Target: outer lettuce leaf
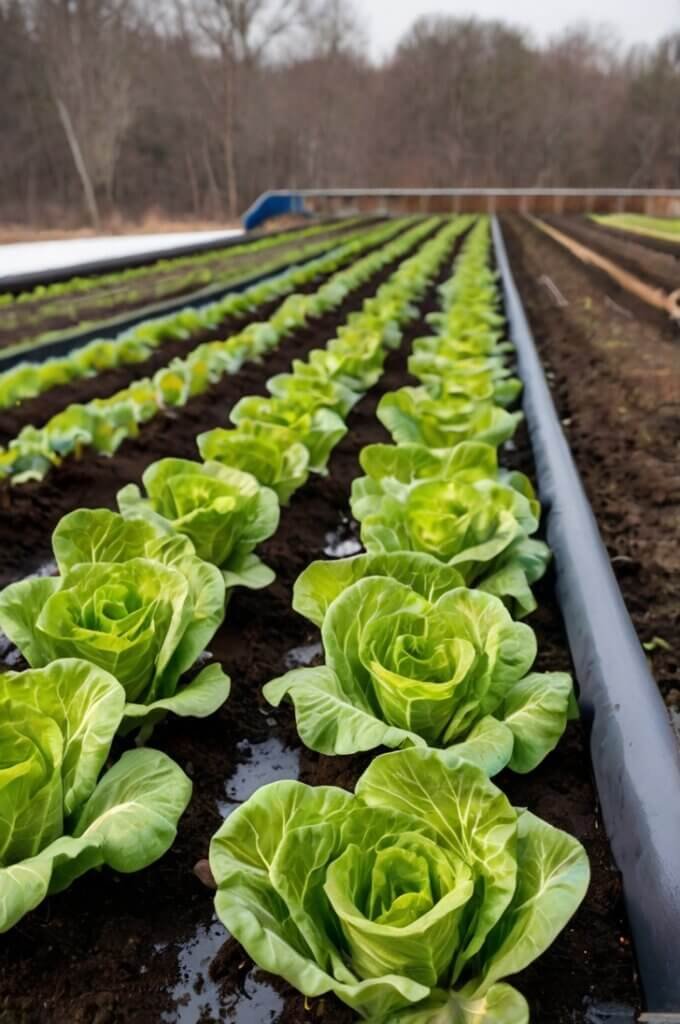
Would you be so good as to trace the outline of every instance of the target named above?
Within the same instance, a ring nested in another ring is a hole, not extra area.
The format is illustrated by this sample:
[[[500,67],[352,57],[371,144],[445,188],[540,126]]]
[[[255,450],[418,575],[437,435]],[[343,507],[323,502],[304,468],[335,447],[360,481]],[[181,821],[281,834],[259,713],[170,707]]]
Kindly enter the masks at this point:
[[[388,553],[365,554],[329,561],[316,561],[310,564],[297,579],[294,587],[293,608],[320,628],[331,603],[351,585],[367,577],[386,577],[407,585],[417,593],[431,601],[435,601],[446,592],[463,585],[463,578],[457,570],[440,562],[432,556],[419,552],[392,552]]]

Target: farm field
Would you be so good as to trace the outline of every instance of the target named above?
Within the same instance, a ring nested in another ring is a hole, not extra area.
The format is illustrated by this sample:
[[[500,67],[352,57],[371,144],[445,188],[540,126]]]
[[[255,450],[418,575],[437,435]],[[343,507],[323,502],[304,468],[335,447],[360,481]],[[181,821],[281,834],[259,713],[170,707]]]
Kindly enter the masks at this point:
[[[262,248],[198,262],[215,282],[263,272],[264,282],[107,343],[85,362],[68,353],[44,369],[0,372],[0,700],[33,671],[91,672],[122,701],[98,768],[147,762],[109,813],[137,803],[138,850],[130,851],[130,825],[108,831],[92,809],[73,816],[73,740],[67,736],[57,825],[30,847],[31,806],[0,805],[8,824],[0,880],[0,1020],[57,1024],[352,1024],[526,1024],[634,1024],[643,1002],[623,893],[593,784],[588,722],[575,714],[571,659],[535,488],[538,479],[486,216],[348,219],[308,226]],[[676,651],[680,525],[680,369],[677,326],[580,262],[519,214],[500,217],[511,264],[558,411],[631,616],[673,722],[680,723]],[[582,218],[549,217],[546,221],[670,292],[678,260]],[[116,312],[189,286],[184,267],[144,269]],[[115,281],[81,292],[73,308],[42,318],[52,328],[80,323],[115,296]],[[17,868],[55,843],[63,842],[39,899]],[[33,328],[30,317],[2,333],[2,316],[53,299],[0,306],[0,335],[9,344]],[[51,771],[59,758],[22,723],[22,728]]]

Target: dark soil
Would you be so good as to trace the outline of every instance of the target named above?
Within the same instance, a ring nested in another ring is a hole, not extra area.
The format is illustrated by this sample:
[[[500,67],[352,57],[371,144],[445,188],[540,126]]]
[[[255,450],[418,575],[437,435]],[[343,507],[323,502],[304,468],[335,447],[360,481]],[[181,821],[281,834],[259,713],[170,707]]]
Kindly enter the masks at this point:
[[[547,373],[555,401],[627,605],[641,641],[653,645],[648,658],[669,709],[680,712],[677,642],[680,610],[680,332],[661,317],[643,319],[625,314],[625,309],[635,310],[635,306],[595,275],[529,225],[514,218],[504,220],[503,227],[514,272]],[[558,309],[538,279],[548,273],[570,304]]]
[[[360,472],[357,456],[364,445],[389,439],[374,414],[381,394],[407,383],[406,359],[412,339],[425,331],[423,321],[410,329],[400,352],[390,354],[381,382],[357,406],[348,420],[349,432],[333,454],[327,478],[313,478],[293,499],[275,536],[261,547],[261,555],[277,572],[277,581],[263,593],[236,591],[225,624],[211,646],[233,679],[233,693],[223,710],[205,721],[170,719],[155,732],[154,743],[175,758],[194,779],[194,795],[172,850],[159,862],[137,875],[122,877],[109,872],[85,876],[66,893],[48,900],[0,942],[0,1023],[125,1024],[236,1022],[243,1024],[351,1023],[355,1015],[332,997],[307,1001],[283,982],[255,970],[250,960],[213,919],[212,895],[192,873],[193,866],[207,855],[209,840],[223,818],[217,803],[244,797],[263,781],[298,775],[304,782],[352,787],[371,756],[327,758],[300,748],[289,707],[274,711],[263,703],[260,686],[289,667],[291,650],[318,641],[318,632],[291,610],[292,586],[298,574],[314,558],[323,557],[331,537],[357,535],[347,510],[351,482]],[[590,1005],[614,1002],[636,1007],[638,997],[618,875],[613,869],[591,782],[586,737],[580,724],[572,724],[558,750],[529,779],[506,774],[501,780],[512,800],[577,835],[589,850],[594,878],[584,905],[550,950],[517,980],[540,1024],[584,1023]],[[49,498],[40,497],[36,536],[52,517],[48,502],[75,490],[69,505],[107,503],[117,485],[112,473],[102,480],[102,459],[60,471]],[[550,578],[540,588],[541,609],[531,621],[539,636],[539,669],[564,669],[570,664]],[[219,418],[207,401],[198,412],[172,424],[172,450],[181,454],[192,449],[194,433],[224,418],[228,401],[226,394]],[[117,482],[136,478],[157,451],[168,423],[143,445],[130,445],[107,466],[121,462]],[[526,434],[521,431],[507,460],[514,466],[533,472]],[[29,501],[5,515],[23,535],[34,515]],[[5,546],[7,579],[30,553],[17,560]],[[262,385],[238,376],[241,394]],[[432,290],[422,313],[434,309]],[[329,336],[317,330],[317,344]],[[268,362],[266,375],[278,368]]]
[[[0,311],[0,349],[25,341],[34,336],[109,319],[125,312],[193,292],[217,281],[197,286],[195,282],[187,284],[185,279],[192,269],[188,264],[175,269],[151,270],[142,276],[82,293],[42,298],[30,303],[14,304]],[[357,232],[358,224],[347,227],[335,226],[308,239],[291,239],[262,252],[231,254],[229,249],[196,266],[196,270],[210,270],[215,275],[230,275],[246,277],[264,263],[268,263],[279,258],[283,267],[286,254],[296,251],[302,246],[328,240],[329,245],[339,243],[345,235]],[[63,306],[62,310],[38,318],[41,306]],[[177,282],[158,297],[156,290],[157,284]],[[110,296],[111,302],[102,307],[97,301],[103,296]],[[376,225],[372,220],[366,229]]]
[[[585,218],[574,216],[550,216],[543,219],[601,255],[612,260],[622,267],[642,280],[670,292],[680,288],[680,247],[676,247],[675,254],[666,252],[641,244],[629,234],[621,234],[613,231]]]

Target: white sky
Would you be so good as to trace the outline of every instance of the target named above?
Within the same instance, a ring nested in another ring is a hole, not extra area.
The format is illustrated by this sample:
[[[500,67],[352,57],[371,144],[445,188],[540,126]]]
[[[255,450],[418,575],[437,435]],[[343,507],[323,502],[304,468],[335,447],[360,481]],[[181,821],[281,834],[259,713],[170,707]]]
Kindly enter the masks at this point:
[[[496,0],[354,0],[368,27],[373,51],[378,56],[385,55],[417,17],[424,14],[439,13],[461,16],[474,15],[482,19],[495,18],[530,29],[539,40],[545,40],[568,25],[583,21],[606,25],[624,44],[652,42],[671,31],[680,31],[680,0],[571,0]]]

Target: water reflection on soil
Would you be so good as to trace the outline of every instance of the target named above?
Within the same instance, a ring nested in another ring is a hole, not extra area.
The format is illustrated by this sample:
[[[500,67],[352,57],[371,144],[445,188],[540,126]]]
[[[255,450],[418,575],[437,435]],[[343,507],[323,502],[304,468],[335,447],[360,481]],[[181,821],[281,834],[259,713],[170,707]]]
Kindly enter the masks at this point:
[[[225,784],[225,800],[217,802],[221,814],[226,817],[262,785],[285,779],[298,779],[300,770],[300,751],[285,747],[278,737],[271,737],[261,742],[251,742],[245,739],[237,744],[237,748],[244,757],[243,763],[238,765],[232,775]]]
[[[230,936],[218,919],[207,927],[200,924],[193,937],[178,950],[178,979],[170,994],[176,1006],[162,1014],[163,1024],[210,1024],[215,1021],[221,1024],[273,1024],[283,1009],[283,999],[269,984],[257,978],[254,968],[246,977],[242,989],[234,993],[221,993],[218,985],[210,976],[209,967],[216,954]]]

